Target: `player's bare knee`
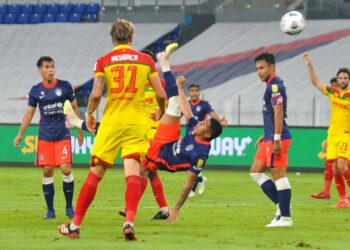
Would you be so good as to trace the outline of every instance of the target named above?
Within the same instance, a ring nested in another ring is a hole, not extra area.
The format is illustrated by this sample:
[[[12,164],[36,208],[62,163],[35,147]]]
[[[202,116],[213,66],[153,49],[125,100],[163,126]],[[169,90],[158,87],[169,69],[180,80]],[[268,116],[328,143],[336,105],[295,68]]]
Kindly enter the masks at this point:
[[[66,175],[67,176],[71,174],[72,170],[72,168],[70,164],[64,164],[66,165],[61,165],[61,171],[62,175]]]
[[[43,167],[43,176],[46,177],[52,177],[54,174],[54,167],[50,166],[47,166]]]

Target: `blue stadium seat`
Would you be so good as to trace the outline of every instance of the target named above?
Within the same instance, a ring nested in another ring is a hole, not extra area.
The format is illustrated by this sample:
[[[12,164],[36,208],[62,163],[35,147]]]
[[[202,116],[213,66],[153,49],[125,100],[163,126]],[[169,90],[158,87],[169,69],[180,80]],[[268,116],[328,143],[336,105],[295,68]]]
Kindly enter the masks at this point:
[[[41,23],[43,18],[43,14],[41,13],[32,13],[29,20],[29,23],[34,24]]]
[[[94,14],[98,15],[100,7],[101,6],[97,3],[89,3],[91,4],[87,4],[86,9],[86,13],[89,14]]]
[[[65,13],[70,14],[72,11],[72,4],[70,3],[63,3],[65,4],[61,4],[59,10],[60,13]]]
[[[89,13],[86,15],[87,21],[93,22],[97,22],[98,20],[98,14],[93,13]]]
[[[46,9],[46,13],[57,14],[59,13],[60,5],[55,3],[50,3],[52,4],[48,4]]]
[[[17,23],[20,24],[25,24],[29,22],[30,14],[26,13],[22,13],[18,15],[17,18]]]
[[[45,4],[37,4],[33,6],[33,13],[42,14],[44,14],[46,11],[47,5]]]
[[[72,13],[69,17],[69,22],[72,22],[77,23],[82,21],[82,14],[78,13]]]
[[[33,6],[34,8],[33,4],[25,4],[22,6],[22,9],[21,13],[27,14],[31,14],[33,11]]]
[[[72,11],[73,13],[82,14],[82,15],[85,14],[86,6],[86,4],[80,3],[75,3],[77,4],[72,4]]]
[[[60,13],[56,16],[56,20],[54,21],[59,22],[66,22],[68,21],[68,17],[69,17],[67,13]]]
[[[22,5],[18,4],[9,4],[8,6],[7,13],[14,14],[19,14],[21,11]]]
[[[5,15],[6,12],[7,14],[7,8],[8,8],[7,4],[0,4],[0,15]]]
[[[56,16],[55,14],[47,13],[45,13],[43,17],[43,18],[42,22],[47,23],[51,22],[55,22]]]
[[[16,23],[16,19],[17,15],[15,14],[8,13],[6,14],[5,15],[3,19],[3,23],[6,24],[12,24]]]
[[[1,14],[0,12],[0,24],[3,23],[4,15],[5,14]]]

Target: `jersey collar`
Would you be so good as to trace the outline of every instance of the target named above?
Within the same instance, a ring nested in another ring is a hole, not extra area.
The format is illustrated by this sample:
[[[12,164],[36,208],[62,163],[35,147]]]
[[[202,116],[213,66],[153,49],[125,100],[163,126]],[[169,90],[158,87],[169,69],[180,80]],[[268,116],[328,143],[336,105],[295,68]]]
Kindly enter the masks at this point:
[[[59,80],[55,78],[52,84],[49,84],[44,81],[42,81],[42,84],[45,88],[50,89],[56,86],[56,85],[58,81]]]
[[[201,101],[201,100],[199,97],[198,100],[196,102],[192,102],[190,101],[191,106],[193,106],[198,105]]]
[[[118,45],[113,48],[113,50],[127,49],[131,49],[133,48],[129,45],[123,44],[122,45]]]
[[[200,139],[196,136],[194,138],[196,142],[201,144],[210,145],[211,142],[209,141],[202,140]]]
[[[273,79],[278,76],[276,74],[272,74],[266,82],[267,84],[271,84],[270,83],[272,80]]]

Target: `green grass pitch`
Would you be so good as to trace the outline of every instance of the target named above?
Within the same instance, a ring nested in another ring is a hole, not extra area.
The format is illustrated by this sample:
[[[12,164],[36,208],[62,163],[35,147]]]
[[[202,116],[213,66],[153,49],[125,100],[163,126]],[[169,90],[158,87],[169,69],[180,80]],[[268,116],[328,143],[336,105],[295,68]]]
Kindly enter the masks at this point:
[[[69,239],[58,234],[57,229],[58,225],[69,221],[65,216],[61,174],[56,170],[55,181],[55,199],[56,219],[45,221],[41,219],[45,212],[45,206],[41,189],[41,170],[33,167],[0,167],[0,249],[168,249],[312,249],[350,249],[350,209],[335,209],[329,208],[338,200],[334,186],[332,188],[332,198],[328,200],[313,200],[309,195],[320,190],[323,184],[323,175],[319,173],[304,173],[297,175],[292,172],[289,177],[292,188],[292,211],[294,224],[294,228],[282,228],[268,229],[264,227],[273,217],[275,209],[258,187],[251,179],[247,171],[228,171],[208,170],[203,172],[208,179],[205,193],[187,200],[181,211],[180,219],[174,225],[167,225],[162,221],[149,220],[158,210],[149,185],[139,207],[135,223],[135,233],[138,238],[138,242],[125,242],[122,233],[123,220],[118,214],[118,210],[124,207],[124,194],[125,182],[121,168],[108,170],[104,179],[100,185],[95,199],[88,211],[82,226],[80,239]],[[177,199],[186,177],[186,173],[172,173],[160,172],[169,205],[172,206]],[[81,185],[87,176],[88,168],[75,168],[74,173],[76,186],[74,199],[76,199]]]

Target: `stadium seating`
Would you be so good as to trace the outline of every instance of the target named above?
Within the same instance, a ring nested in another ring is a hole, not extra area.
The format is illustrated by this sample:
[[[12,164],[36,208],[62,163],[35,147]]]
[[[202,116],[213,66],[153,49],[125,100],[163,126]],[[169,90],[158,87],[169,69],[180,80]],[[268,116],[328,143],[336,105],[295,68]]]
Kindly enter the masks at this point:
[[[7,13],[11,14],[15,14],[16,15],[21,13],[21,9],[22,5],[18,4],[10,4],[9,6],[8,4]]]
[[[51,13],[45,13],[43,17],[43,18],[42,22],[46,23],[55,22],[56,18],[56,15]]]
[[[17,24],[25,24],[29,22],[30,14],[26,13],[22,13],[18,15],[17,18]]]
[[[72,13],[69,17],[69,22],[78,23],[82,21],[82,14],[78,13]]]
[[[67,22],[68,20],[68,14],[66,13],[62,13],[58,14],[56,18],[56,22]]]
[[[26,14],[31,14],[33,11],[33,6],[34,8],[33,4],[25,4],[22,6],[21,13]]]
[[[17,15],[15,14],[8,13],[6,14],[5,15],[3,19],[3,23],[6,24],[12,24],[16,23],[16,19]]]
[[[43,16],[43,14],[39,13],[35,13],[31,14],[29,21],[29,23],[33,24],[37,24],[42,22]]]
[[[46,4],[37,4],[33,6],[33,13],[42,14],[46,13],[46,6],[47,8]]]
[[[0,15],[5,15],[7,12],[7,5],[5,4],[0,4]]]
[[[15,23],[20,24],[32,23],[53,22],[97,22],[99,19],[99,15],[100,7],[99,3],[74,3],[61,1],[61,3],[39,3],[35,4],[31,3],[17,4],[19,3],[7,4],[0,4],[0,23],[7,24],[11,24]]]

